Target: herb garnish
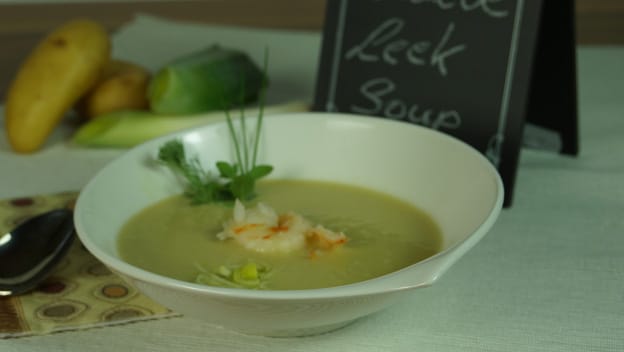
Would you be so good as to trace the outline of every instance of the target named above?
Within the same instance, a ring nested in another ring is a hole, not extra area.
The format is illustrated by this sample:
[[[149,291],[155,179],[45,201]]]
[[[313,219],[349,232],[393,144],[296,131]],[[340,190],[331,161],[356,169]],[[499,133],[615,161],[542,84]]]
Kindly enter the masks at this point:
[[[184,193],[195,204],[224,201],[233,201],[237,199],[244,201],[255,198],[255,182],[270,173],[274,168],[269,165],[257,165],[256,161],[264,111],[268,55],[265,51],[263,72],[264,76],[259,98],[259,112],[253,136],[248,135],[245,113],[242,105],[240,115],[240,130],[236,130],[231,116],[227,108],[225,110],[226,120],[228,128],[234,147],[236,161],[232,163],[221,161],[215,162],[220,175],[215,176],[202,169],[197,157],[187,158],[183,143],[179,140],[170,140],[159,149],[158,159],[176,173],[184,178],[186,182],[186,187]]]

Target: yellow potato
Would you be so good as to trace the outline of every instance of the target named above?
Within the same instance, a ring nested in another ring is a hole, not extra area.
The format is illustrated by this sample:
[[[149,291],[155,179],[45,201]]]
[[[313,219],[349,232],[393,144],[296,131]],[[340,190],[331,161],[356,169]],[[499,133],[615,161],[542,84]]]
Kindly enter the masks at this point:
[[[148,106],[148,102],[146,94],[147,86],[150,78],[150,74],[148,70],[136,64],[121,60],[111,60],[107,66],[103,75],[89,93],[81,99],[78,109],[82,115],[89,119],[108,113],[121,110],[147,110]]]
[[[19,69],[8,91],[5,103],[5,120],[8,137],[11,146],[16,152],[28,153],[38,150],[69,109],[90,89],[97,80],[106,64],[110,59],[110,40],[107,32],[99,23],[86,19],[77,19],[68,22],[50,33],[35,47]]]

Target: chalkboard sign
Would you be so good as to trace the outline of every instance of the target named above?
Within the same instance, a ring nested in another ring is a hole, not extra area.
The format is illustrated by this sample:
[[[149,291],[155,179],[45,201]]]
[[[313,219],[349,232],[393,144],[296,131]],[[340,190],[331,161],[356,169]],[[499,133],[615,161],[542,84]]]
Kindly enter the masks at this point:
[[[328,0],[314,104],[313,110],[373,115],[423,125],[458,137],[484,153],[500,172],[506,189],[505,205],[510,205],[528,102],[529,90],[532,80],[532,67],[543,1],[532,0]]]

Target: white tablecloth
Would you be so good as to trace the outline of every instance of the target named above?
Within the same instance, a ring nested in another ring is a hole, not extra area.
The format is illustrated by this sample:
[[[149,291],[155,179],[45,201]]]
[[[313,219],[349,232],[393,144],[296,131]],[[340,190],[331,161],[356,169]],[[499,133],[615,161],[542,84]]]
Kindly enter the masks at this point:
[[[223,330],[183,317],[98,329],[0,341],[0,351],[323,351],[555,351],[624,351],[624,47],[583,47],[578,49],[581,155],[575,158],[544,151],[524,149],[521,153],[513,207],[505,210],[491,232],[432,287],[416,291],[402,302],[345,328],[326,335],[289,339],[280,339],[246,336]],[[10,152],[4,139],[0,139],[0,161],[1,169],[0,198],[80,188],[105,163],[120,152],[113,151],[71,149],[61,143],[52,143],[42,152],[33,156],[17,156]],[[299,77],[310,80],[315,74],[319,39],[317,34],[287,34],[259,31],[257,35],[297,42],[308,57],[286,67],[293,82]],[[310,88],[313,82],[309,81],[296,94],[312,94]],[[232,31],[231,36],[239,39],[242,32]],[[136,54],[133,50],[126,50],[127,57]]]

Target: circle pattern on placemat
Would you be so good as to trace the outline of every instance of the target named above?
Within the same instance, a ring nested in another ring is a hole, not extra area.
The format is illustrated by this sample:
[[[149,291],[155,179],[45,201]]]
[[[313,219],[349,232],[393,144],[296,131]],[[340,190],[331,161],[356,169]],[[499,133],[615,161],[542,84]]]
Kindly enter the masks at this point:
[[[21,198],[16,198],[9,200],[9,204],[15,207],[26,207],[31,206],[35,204],[35,199],[31,197],[25,197]]]
[[[63,296],[68,294],[76,289],[78,285],[76,283],[69,280],[67,278],[52,276],[47,279],[43,282],[33,291],[33,295],[49,297],[58,296]]]
[[[44,197],[34,196],[36,197],[18,197],[2,201],[1,206],[10,211],[17,212],[22,212],[37,209],[41,209],[46,207],[47,201]]]
[[[119,306],[104,312],[103,312],[101,320],[106,321],[112,321],[121,320],[134,319],[146,316],[153,315],[153,312],[143,307],[134,306],[130,305],[125,305],[123,306]]]
[[[63,321],[67,321],[75,318],[86,310],[88,307],[85,303],[72,300],[62,299],[42,306],[37,309],[36,314],[37,317],[42,320]]]
[[[131,298],[136,294],[136,290],[130,286],[123,283],[110,282],[104,284],[97,287],[93,293],[93,295],[99,299],[114,303],[118,303],[127,301]]]
[[[102,286],[101,292],[105,297],[115,299],[122,298],[126,297],[129,293],[129,289],[125,286],[116,284],[110,284],[103,287]]]
[[[87,266],[85,269],[85,273],[92,276],[96,277],[107,276],[112,275],[112,272],[105,265],[100,262],[96,262]]]

